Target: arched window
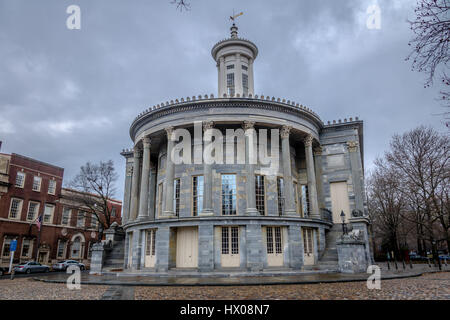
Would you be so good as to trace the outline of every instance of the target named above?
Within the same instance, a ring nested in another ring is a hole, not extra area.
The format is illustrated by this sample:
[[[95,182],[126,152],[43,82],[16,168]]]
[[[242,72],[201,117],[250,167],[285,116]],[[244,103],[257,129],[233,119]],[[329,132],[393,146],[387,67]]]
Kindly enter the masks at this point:
[[[72,243],[70,253],[70,257],[73,259],[82,259],[84,255],[84,249],[85,241],[84,237],[80,234],[76,234],[72,239]]]

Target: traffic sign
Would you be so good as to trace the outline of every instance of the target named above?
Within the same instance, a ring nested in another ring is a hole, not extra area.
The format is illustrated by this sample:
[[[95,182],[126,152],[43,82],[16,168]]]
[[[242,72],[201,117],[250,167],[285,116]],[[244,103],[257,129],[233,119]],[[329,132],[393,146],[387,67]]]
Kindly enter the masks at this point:
[[[16,251],[17,245],[17,240],[12,240],[10,244],[10,251]]]

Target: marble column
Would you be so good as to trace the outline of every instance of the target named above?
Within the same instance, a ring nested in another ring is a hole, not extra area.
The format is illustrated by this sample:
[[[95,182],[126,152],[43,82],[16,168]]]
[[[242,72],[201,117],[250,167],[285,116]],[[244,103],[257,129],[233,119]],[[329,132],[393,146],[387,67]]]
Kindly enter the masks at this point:
[[[199,215],[203,216],[206,215],[213,215],[212,200],[212,164],[209,164],[203,161],[204,178],[203,210]],[[212,129],[214,124],[211,120],[207,122],[203,123],[203,131],[205,132]]]
[[[139,207],[139,185],[140,169],[140,165],[142,154],[140,150],[136,145],[134,148],[134,152],[133,171],[132,180],[131,199],[130,212],[128,220],[129,221],[135,220],[137,216]]]
[[[172,160],[172,153],[174,142],[172,139],[173,127],[169,127],[165,129],[167,134],[167,147],[166,164],[166,168],[164,188],[164,195],[165,203],[163,215],[167,217],[175,217],[173,205],[174,201],[174,174],[175,168],[174,164]]]
[[[143,142],[143,158],[142,167],[141,182],[139,204],[139,208],[138,219],[143,219],[148,218],[148,202],[149,196],[148,192],[149,188],[150,166],[150,151],[151,141],[149,137],[144,137]]]
[[[362,165],[360,159],[359,152],[359,145],[357,141],[348,141],[347,143],[349,154],[352,175],[353,187],[355,198],[355,209],[360,211],[364,214],[364,191],[363,174]]]
[[[292,177],[290,148],[289,137],[291,126],[283,126],[280,133],[282,142],[282,156],[284,185],[285,199],[285,209],[282,215],[298,215],[294,197],[294,189]]]
[[[243,127],[245,131],[245,143],[246,157],[245,161],[246,177],[246,198],[247,202],[246,215],[255,216],[260,214],[256,208],[255,174],[255,170],[254,168],[257,158],[256,149],[254,148],[256,136],[254,128],[254,122],[250,121],[244,121]]]
[[[149,215],[149,219],[151,220],[155,220],[156,197],[157,181],[157,175],[155,166],[151,166],[150,171],[150,177],[149,194],[148,207]]]
[[[313,137],[309,134],[304,140],[305,148],[305,152],[307,172],[308,187],[309,199],[310,213],[310,218],[320,219],[320,215],[318,205],[316,184],[316,180],[313,155],[312,147]]]
[[[315,169],[316,183],[317,195],[318,199],[319,213],[320,213],[321,208],[325,208],[323,193],[322,172],[322,149],[319,145],[319,147],[314,148],[314,157]]]

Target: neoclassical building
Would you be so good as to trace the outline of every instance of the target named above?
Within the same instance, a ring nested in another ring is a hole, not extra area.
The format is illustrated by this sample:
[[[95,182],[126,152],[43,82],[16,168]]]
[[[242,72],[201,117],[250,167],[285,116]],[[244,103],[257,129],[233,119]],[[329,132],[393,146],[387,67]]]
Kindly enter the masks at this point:
[[[163,273],[187,270],[205,272],[243,271],[254,273],[272,269],[293,270],[324,269],[334,271],[341,269],[339,259],[344,260],[336,245],[342,235],[342,222],[361,230],[352,240],[359,241],[359,248],[345,252],[358,263],[368,265],[371,259],[364,192],[363,163],[363,121],[353,118],[325,123],[310,109],[293,101],[255,94],[253,63],[259,52],[254,42],[238,37],[238,28],[233,24],[230,37],[215,44],[211,52],[218,70],[218,95],[198,95],[159,104],[146,110],[137,116],[130,127],[130,135],[135,147],[121,152],[126,160],[125,192],[123,206],[123,229],[125,233],[124,267],[125,271]]]

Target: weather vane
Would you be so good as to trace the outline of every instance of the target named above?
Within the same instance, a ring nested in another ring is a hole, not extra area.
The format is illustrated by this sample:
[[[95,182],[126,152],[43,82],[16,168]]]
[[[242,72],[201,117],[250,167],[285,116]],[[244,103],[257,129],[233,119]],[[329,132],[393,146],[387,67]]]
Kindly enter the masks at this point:
[[[233,9],[233,16],[230,16],[230,20],[232,20],[234,24],[235,19],[240,16],[243,15],[243,12],[238,13],[240,14],[235,14]]]

